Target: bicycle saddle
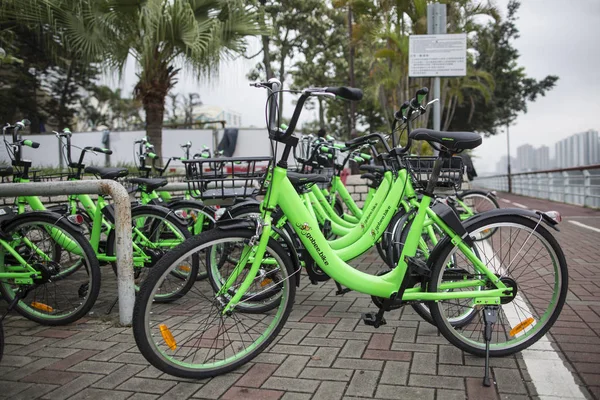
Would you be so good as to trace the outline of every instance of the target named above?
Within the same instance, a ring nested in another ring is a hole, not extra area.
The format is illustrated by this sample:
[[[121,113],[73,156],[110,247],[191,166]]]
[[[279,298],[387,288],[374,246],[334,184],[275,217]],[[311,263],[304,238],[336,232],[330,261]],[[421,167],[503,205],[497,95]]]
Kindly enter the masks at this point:
[[[85,172],[93,174],[98,176],[102,179],[114,179],[127,176],[129,171],[125,168],[109,168],[94,166],[89,166],[85,168]]]
[[[293,186],[297,187],[302,186],[307,184],[320,183],[324,183],[329,182],[330,179],[326,176],[321,174],[304,174],[292,172],[287,172],[288,179],[289,179]]]
[[[411,130],[409,137],[415,140],[421,140],[438,143],[451,151],[474,149],[482,143],[482,139],[479,134],[472,132],[445,132],[421,128]]]
[[[168,182],[168,180],[163,178],[141,178],[138,177],[129,179],[129,183],[136,184],[143,186],[145,191],[151,192],[161,187],[165,186]]]
[[[359,166],[359,170],[360,170],[377,174],[382,174],[386,171],[384,166],[374,165],[370,165],[367,164]]]
[[[13,173],[13,168],[10,166],[0,166],[0,177],[7,177],[12,175]]]

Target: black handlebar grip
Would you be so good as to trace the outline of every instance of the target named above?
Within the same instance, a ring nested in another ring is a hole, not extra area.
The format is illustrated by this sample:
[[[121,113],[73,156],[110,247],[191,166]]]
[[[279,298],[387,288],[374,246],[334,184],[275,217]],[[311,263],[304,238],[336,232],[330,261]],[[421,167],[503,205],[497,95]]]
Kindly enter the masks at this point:
[[[423,87],[416,92],[415,98],[412,99],[410,104],[413,109],[418,109],[422,104],[426,98],[428,94],[429,91],[427,87]]]
[[[32,141],[31,143],[31,147],[35,149],[39,148],[40,147],[40,143],[38,142],[36,142]]]
[[[351,101],[358,101],[362,99],[363,93],[361,89],[347,87],[341,86],[343,87],[329,87],[325,89],[325,92],[334,94],[339,97]]]
[[[401,109],[394,114],[395,119],[402,121],[405,116],[406,118],[406,112],[410,106],[410,102],[409,101],[405,101],[400,108]]]

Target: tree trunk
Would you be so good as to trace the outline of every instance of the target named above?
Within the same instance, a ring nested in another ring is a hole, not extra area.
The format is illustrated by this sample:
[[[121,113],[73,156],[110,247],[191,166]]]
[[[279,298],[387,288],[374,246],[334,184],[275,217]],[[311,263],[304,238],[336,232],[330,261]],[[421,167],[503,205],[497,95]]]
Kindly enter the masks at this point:
[[[350,87],[355,87],[355,77],[354,66],[355,50],[352,41],[352,35],[353,37],[352,28],[352,22],[353,18],[352,13],[351,4],[349,4],[348,9],[348,21],[349,43],[349,81]],[[350,126],[349,132],[351,136],[356,126],[356,106],[355,102],[350,102]]]
[[[272,78],[274,77],[273,71],[271,65],[270,54],[269,50],[270,42],[270,37],[266,35],[262,35],[261,38],[262,38],[263,54],[263,63],[265,68],[266,76],[267,81]]]
[[[73,65],[74,61],[72,59],[69,63],[67,74],[61,95],[59,106],[58,110],[59,110],[58,116],[57,121],[58,119],[58,129],[62,129],[66,127],[71,128],[70,123],[72,121],[65,121],[66,105],[66,97],[67,93],[71,80],[73,72]]]
[[[319,117],[319,125],[321,129],[325,129],[324,110],[323,100],[322,97],[318,97]]]
[[[162,165],[162,128],[164,112],[164,99],[157,96],[149,97],[143,97],[143,104],[146,115],[146,134],[150,143],[154,145],[154,151],[157,156],[157,161],[159,165]]]

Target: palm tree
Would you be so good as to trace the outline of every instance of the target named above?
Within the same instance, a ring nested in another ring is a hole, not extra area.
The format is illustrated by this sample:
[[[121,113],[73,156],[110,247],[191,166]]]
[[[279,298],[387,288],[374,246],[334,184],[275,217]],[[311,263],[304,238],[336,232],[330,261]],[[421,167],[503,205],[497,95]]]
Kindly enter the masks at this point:
[[[177,82],[177,76],[181,68],[190,70],[198,77],[216,72],[221,57],[245,51],[246,36],[260,34],[256,11],[241,0],[8,0],[4,0],[5,13],[22,22],[39,25],[44,31],[53,30],[60,38],[60,42],[80,57],[98,62],[109,70],[122,74],[129,55],[134,58],[139,69],[138,80],[134,90],[135,97],[141,101],[146,115],[146,131],[160,158],[162,139],[162,127],[166,96]]]

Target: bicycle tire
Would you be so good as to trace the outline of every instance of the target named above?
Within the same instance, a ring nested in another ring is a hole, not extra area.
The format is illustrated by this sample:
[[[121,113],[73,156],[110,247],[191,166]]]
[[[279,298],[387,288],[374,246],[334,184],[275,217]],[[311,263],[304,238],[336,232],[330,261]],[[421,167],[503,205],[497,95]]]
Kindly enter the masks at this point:
[[[215,209],[205,205],[199,201],[187,200],[178,201],[168,204],[167,207],[172,210],[177,211],[181,210],[186,211],[187,215],[186,220],[189,229],[192,235],[195,235],[207,230],[213,229],[215,225]],[[195,229],[195,219],[193,215],[193,212],[204,215],[204,222],[202,228],[199,232]],[[204,270],[199,270],[196,279],[200,280],[208,278],[208,272]],[[189,213],[191,209],[192,213]]]
[[[0,318],[0,361],[1,363],[4,351],[4,345],[5,341],[4,338],[5,334],[3,326],[3,322]]]
[[[531,289],[535,289],[535,301],[529,311],[534,321],[529,322],[532,329],[528,331],[522,331],[520,337],[525,339],[519,342],[519,332],[513,335],[511,331],[521,324],[511,320],[511,305],[520,312],[527,316],[528,305],[523,298],[528,299],[523,293],[524,285],[516,281],[523,273],[514,279],[520,301],[516,296],[508,302],[501,305],[501,312],[497,323],[496,340],[510,328],[510,335],[515,339],[509,339],[505,348],[495,343],[490,346],[490,356],[499,357],[513,354],[527,348],[541,338],[552,326],[558,317],[566,300],[568,288],[568,274],[566,261],[562,250],[555,237],[541,224],[541,220],[536,221],[526,217],[514,215],[502,215],[481,218],[474,222],[466,223],[465,227],[471,236],[490,229],[485,227],[495,227],[495,240],[502,241],[500,229],[507,227],[521,227],[526,233],[524,245],[517,245],[518,251],[513,253],[508,258],[509,264],[506,270],[503,266],[505,258],[492,248],[492,258],[485,255],[487,264],[492,263],[497,264],[494,269],[501,279],[508,277],[517,267],[510,268],[531,237],[541,238],[540,250],[546,249],[552,262],[560,288],[556,290],[556,282],[552,289],[549,304],[553,308],[545,311],[535,324],[534,313],[542,313],[538,309],[543,299],[539,283]],[[485,344],[476,342],[472,337],[467,338],[460,332],[449,325],[442,309],[444,302],[433,302],[428,304],[433,318],[442,335],[451,343],[462,350],[477,356],[485,356]],[[440,243],[441,248],[436,251],[436,258],[431,260],[432,275],[429,285],[430,292],[436,292],[440,276],[448,257],[456,247],[450,241],[446,240]],[[533,273],[548,272],[548,267],[533,268]],[[540,275],[540,280],[547,283],[549,277]],[[535,260],[526,262],[526,268],[531,267]],[[486,246],[481,242],[475,242],[478,247]],[[477,331],[464,329],[464,333]],[[529,254],[532,244],[524,254]],[[508,323],[508,327],[503,327],[503,322]],[[514,238],[511,230],[509,239]],[[501,274],[496,271],[505,272]],[[518,233],[514,240],[518,238]]]
[[[187,239],[192,236],[186,224],[174,214],[174,211],[161,206],[140,205],[132,209],[132,224],[139,218],[152,217],[152,222],[147,226],[148,222],[144,221],[144,229],[146,229],[152,234],[157,231],[162,223],[166,222],[168,226],[175,230],[185,239]],[[190,271],[183,271],[173,274],[174,278],[180,280],[180,283],[174,280],[172,291],[167,292],[157,297],[156,301],[163,302],[168,302],[173,301],[181,297],[187,293],[193,285],[193,281],[190,277],[197,277],[199,269],[199,257],[194,257],[190,265],[185,266]],[[140,283],[146,278],[141,275],[147,275],[152,268],[155,262],[150,262],[143,267],[133,267],[136,274],[136,279],[135,290],[139,291]],[[114,256],[116,253],[116,238],[113,229],[108,236],[106,252],[107,256]],[[116,262],[111,262],[113,271],[117,276],[117,267]],[[169,251],[162,250],[161,258]],[[132,240],[136,241],[135,236]]]
[[[25,317],[40,324],[53,326],[58,325],[65,325],[76,321],[88,313],[96,302],[100,290],[101,278],[99,263],[95,254],[88,240],[84,237],[79,228],[69,222],[64,216],[44,211],[35,211],[19,215],[3,226],[3,231],[9,235],[20,227],[37,223],[51,226],[59,230],[78,246],[82,254],[81,260],[85,267],[85,271],[88,277],[86,282],[82,283],[77,289],[77,300],[79,304],[71,313],[64,315],[58,315],[58,304],[50,305],[49,297],[37,298],[37,292],[38,284],[28,291],[24,299],[30,302],[29,295],[33,290],[33,300],[28,306],[23,299],[14,306],[15,310]],[[56,284],[72,277],[71,283],[75,278],[83,280],[85,276],[82,272],[75,277],[73,276],[79,272],[81,266],[67,274],[60,275],[60,265],[52,270],[56,271],[52,279],[44,283],[44,290],[46,284],[53,284],[56,292]],[[8,280],[0,280],[0,293],[9,303],[14,299],[15,293]],[[64,296],[63,301],[70,301],[70,297]],[[54,300],[59,301],[55,293]],[[40,303],[46,306],[40,308]],[[49,295],[45,291],[41,294]]]
[[[218,228],[190,238],[167,254],[157,263],[142,286],[137,298],[133,315],[133,333],[140,352],[153,366],[168,374],[184,378],[202,379],[226,373],[246,363],[258,355],[272,342],[282,329],[292,309],[296,289],[295,282],[290,279],[294,273],[293,263],[286,251],[273,239],[268,240],[267,251],[284,269],[287,278],[283,286],[284,294],[272,322],[267,325],[267,331],[263,333],[246,348],[244,343],[244,349],[239,348],[240,343],[233,345],[234,338],[222,346],[231,346],[236,353],[225,360],[195,367],[191,363],[197,360],[195,351],[200,351],[205,333],[213,327],[201,331],[189,325],[195,318],[198,324],[204,323],[207,328],[209,320],[212,325],[214,320],[197,315],[203,312],[212,312],[212,307],[203,307],[194,301],[197,308],[189,313],[190,321],[185,319],[179,308],[179,320],[193,333],[189,335],[178,326],[174,331],[176,336],[172,340],[195,340],[192,345],[183,344],[178,347],[186,349],[181,357],[182,361],[176,359],[177,345],[171,349],[172,355],[160,348],[160,340],[150,330],[161,326],[158,322],[154,323],[151,318],[168,320],[167,310],[162,309],[162,313],[152,313],[153,294],[162,277],[168,275],[172,266],[191,254],[208,247],[230,240],[249,240],[255,233],[249,229],[241,229],[223,230]],[[215,296],[207,281],[195,282],[194,291],[190,291],[186,297],[199,293],[214,305],[219,303],[200,291]],[[215,311],[221,320],[218,326],[228,326],[222,319],[231,317],[228,322],[236,321],[232,316],[238,314],[234,308],[230,313],[223,314],[217,305]],[[256,331],[258,323],[262,323],[267,318],[259,319],[251,318],[256,323],[250,328]],[[237,318],[249,318],[243,311]],[[218,349],[224,358],[227,351],[223,349]],[[181,307],[175,302],[173,307]],[[213,343],[218,339],[212,337]],[[243,335],[238,331],[237,335]]]

